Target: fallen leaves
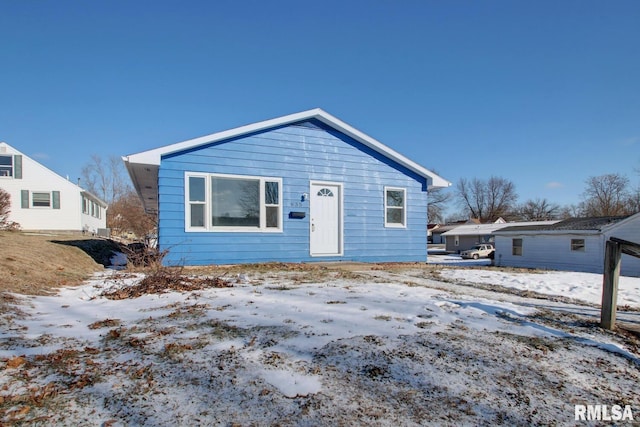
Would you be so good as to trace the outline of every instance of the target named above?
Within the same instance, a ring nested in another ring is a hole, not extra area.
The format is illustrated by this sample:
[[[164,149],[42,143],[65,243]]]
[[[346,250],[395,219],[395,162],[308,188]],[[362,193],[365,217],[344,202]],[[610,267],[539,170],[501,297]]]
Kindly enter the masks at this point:
[[[108,318],[101,321],[97,321],[88,325],[89,330],[90,329],[97,329],[109,327],[115,327],[120,326],[120,321],[121,320]]]
[[[224,288],[233,287],[232,283],[219,277],[193,277],[187,276],[174,272],[168,269],[162,269],[152,274],[148,275],[138,283],[134,285],[123,287],[113,291],[103,293],[102,296],[114,300],[131,299],[150,294],[158,294],[173,291],[187,292],[211,288]]]
[[[24,357],[20,356],[16,356],[8,360],[6,364],[6,368],[11,368],[15,369],[25,364],[26,363],[26,359]]]

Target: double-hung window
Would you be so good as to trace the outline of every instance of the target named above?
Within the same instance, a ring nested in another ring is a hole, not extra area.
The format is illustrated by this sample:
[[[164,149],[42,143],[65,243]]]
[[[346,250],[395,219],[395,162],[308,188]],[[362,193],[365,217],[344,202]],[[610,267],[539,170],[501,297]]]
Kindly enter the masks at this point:
[[[60,209],[60,191],[35,191],[31,192],[28,190],[21,190],[21,206],[23,209],[36,208],[45,208]]]
[[[385,227],[406,228],[406,191],[404,188],[385,187],[384,190]]]
[[[51,208],[51,192],[32,192],[32,207],[38,207]]]
[[[516,238],[512,239],[512,255],[515,256],[522,256],[523,254],[523,239],[519,238]]]
[[[206,221],[205,207],[206,201],[206,176],[188,176],[187,189],[188,198],[187,215],[187,228],[197,229],[205,227]]]
[[[186,231],[222,231],[239,232],[248,231],[271,232],[282,231],[282,179],[276,178],[214,174],[208,174],[186,173]]]

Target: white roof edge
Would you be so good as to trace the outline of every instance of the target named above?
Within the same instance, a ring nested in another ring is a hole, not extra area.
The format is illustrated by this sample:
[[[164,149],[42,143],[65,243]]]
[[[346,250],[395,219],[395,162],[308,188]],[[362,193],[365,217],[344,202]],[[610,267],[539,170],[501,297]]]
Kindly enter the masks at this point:
[[[431,180],[430,188],[451,186],[450,182],[425,168],[371,137],[356,129],[339,119],[319,108],[308,110],[243,126],[168,145],[154,149],[121,157],[125,163],[135,163],[159,166],[162,156],[198,146],[206,143],[210,143],[247,134],[272,127],[280,126],[308,119],[317,119],[351,137],[386,156],[419,175]]]

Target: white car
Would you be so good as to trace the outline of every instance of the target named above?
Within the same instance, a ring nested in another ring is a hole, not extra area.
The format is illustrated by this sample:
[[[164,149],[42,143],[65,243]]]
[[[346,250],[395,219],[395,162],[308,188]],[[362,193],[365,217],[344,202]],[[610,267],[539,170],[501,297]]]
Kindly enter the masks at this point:
[[[462,258],[469,259],[492,258],[495,251],[493,245],[489,244],[478,244],[467,250],[461,252],[460,255]]]

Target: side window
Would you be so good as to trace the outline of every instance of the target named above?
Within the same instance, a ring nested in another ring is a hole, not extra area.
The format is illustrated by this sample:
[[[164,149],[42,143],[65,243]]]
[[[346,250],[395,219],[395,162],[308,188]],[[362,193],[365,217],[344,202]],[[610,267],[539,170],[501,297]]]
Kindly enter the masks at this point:
[[[37,207],[42,207],[47,208],[51,207],[51,193],[47,192],[32,192],[32,207],[36,208]]]
[[[571,251],[584,252],[585,252],[585,240],[583,239],[571,239]]]
[[[22,179],[22,155],[0,155],[0,178],[6,177],[7,178]]]
[[[21,205],[23,209],[34,208],[47,208],[60,209],[60,191],[44,192],[37,192],[39,191],[30,192],[27,190],[21,190]]]
[[[279,187],[279,182],[275,181],[265,181],[265,188],[264,192],[265,202],[265,206],[266,228],[279,228],[282,215],[281,214]]]
[[[188,214],[189,222],[189,227],[198,228],[205,228],[206,187],[206,181],[205,177],[199,176],[188,176],[188,197],[189,205],[188,203],[189,210]]]
[[[14,173],[13,156],[11,155],[0,155],[0,177],[13,177]]]
[[[384,192],[385,227],[406,228],[406,190],[403,188],[385,187]]]
[[[516,238],[512,239],[512,255],[517,256],[522,256],[523,254],[523,240],[520,238]]]

